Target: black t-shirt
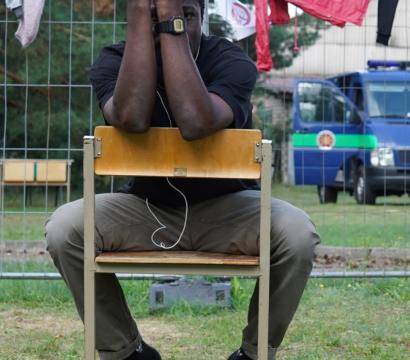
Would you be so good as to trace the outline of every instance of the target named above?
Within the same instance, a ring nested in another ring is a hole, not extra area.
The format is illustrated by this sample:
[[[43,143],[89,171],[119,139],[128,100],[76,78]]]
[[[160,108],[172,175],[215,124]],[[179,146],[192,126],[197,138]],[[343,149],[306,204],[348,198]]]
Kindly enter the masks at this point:
[[[229,128],[252,128],[252,109],[250,101],[251,94],[256,80],[256,68],[250,58],[237,46],[222,38],[211,36],[202,36],[200,52],[196,62],[198,68],[205,85],[209,91],[218,95],[231,107],[235,119]],[[97,96],[101,110],[113,95],[125,47],[125,41],[103,49],[90,70],[90,79]],[[174,178],[170,180],[174,186],[184,193],[189,203],[192,204],[225,194],[248,189],[257,189],[256,181],[228,179],[188,179]],[[184,198],[166,182],[166,178],[144,177],[134,177],[120,191],[134,194],[154,204],[160,204],[174,206],[184,205]],[[159,96],[157,95],[151,126],[160,127],[169,127],[171,119],[172,126],[176,128],[176,124],[172,116],[164,88],[158,87]],[[172,119],[168,118],[164,105],[167,109]],[[165,104],[161,103],[160,96]]]

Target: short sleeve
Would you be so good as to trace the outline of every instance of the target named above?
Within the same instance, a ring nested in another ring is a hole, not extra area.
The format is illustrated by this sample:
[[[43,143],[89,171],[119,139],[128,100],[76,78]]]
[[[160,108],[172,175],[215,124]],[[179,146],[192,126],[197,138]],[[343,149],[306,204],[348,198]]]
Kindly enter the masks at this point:
[[[238,128],[244,128],[250,118],[251,106],[250,102],[252,93],[257,77],[257,71],[255,66],[251,61],[244,58],[239,58],[229,55],[226,58],[216,63],[211,72],[210,81],[207,85],[208,91],[216,94],[222,98],[232,109],[234,116],[234,121],[231,127]]]
[[[99,56],[92,66],[89,73],[89,77],[100,107],[102,109],[107,101],[113,96],[122,60],[121,44],[103,48]]]

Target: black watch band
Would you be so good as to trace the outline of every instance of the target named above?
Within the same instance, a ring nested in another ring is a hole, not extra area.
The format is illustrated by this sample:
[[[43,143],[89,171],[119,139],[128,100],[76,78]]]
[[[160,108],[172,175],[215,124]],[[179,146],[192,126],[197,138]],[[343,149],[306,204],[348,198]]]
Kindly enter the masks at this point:
[[[166,33],[176,35],[184,34],[186,31],[186,22],[184,17],[180,16],[175,16],[165,21],[160,22],[155,25],[155,31],[157,34],[162,33]]]

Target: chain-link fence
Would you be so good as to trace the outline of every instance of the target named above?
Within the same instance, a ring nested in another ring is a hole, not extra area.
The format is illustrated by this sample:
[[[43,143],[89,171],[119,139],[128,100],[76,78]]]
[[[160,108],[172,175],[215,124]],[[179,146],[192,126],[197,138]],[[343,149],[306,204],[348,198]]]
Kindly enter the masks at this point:
[[[273,195],[291,202],[307,211],[316,224],[322,237],[312,277],[373,277],[408,276],[410,260],[410,201],[408,194],[410,171],[410,69],[408,62],[410,53],[410,0],[402,0],[398,5],[389,46],[376,45],[378,7],[376,1],[371,1],[363,26],[347,25],[341,29],[292,8],[290,24],[270,27],[270,48],[275,70],[260,74],[252,99],[254,123],[273,141],[275,150]],[[14,34],[18,24],[15,14],[0,4],[1,63],[0,96],[0,157],[1,161],[0,208],[0,278],[58,278],[45,249],[43,223],[59,204],[82,197],[82,137],[91,133],[94,126],[103,122],[88,79],[88,70],[102,47],[125,39],[126,0],[65,1],[61,0],[47,0],[45,4],[38,35],[33,44],[23,51]],[[210,33],[232,38],[235,30],[226,19],[229,15],[217,11],[216,1],[210,1],[203,28]],[[125,179],[100,179],[97,185],[98,192],[115,191]],[[239,45],[255,60],[255,34],[238,41]],[[383,61],[368,65],[368,60]],[[393,59],[402,63],[385,63]],[[248,1],[251,10],[254,1]]]

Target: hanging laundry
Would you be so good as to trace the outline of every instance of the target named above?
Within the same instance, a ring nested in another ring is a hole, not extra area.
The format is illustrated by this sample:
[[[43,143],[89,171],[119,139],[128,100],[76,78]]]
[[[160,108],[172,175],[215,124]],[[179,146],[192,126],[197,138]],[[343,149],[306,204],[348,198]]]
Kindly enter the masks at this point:
[[[258,71],[269,71],[272,69],[273,65],[272,57],[270,51],[269,27],[268,6],[268,0],[255,0],[256,20],[256,39],[257,67]]]
[[[378,7],[378,26],[377,37],[376,42],[387,46],[389,41],[390,36],[397,7],[398,0],[379,0]]]
[[[254,0],[256,9],[256,27],[257,35],[256,40],[257,62],[257,67],[259,71],[269,71],[272,67],[272,60],[269,45],[269,20],[274,25],[286,24],[290,22],[290,17],[288,11],[288,2],[300,8],[305,12],[313,16],[331,23],[340,27],[344,27],[347,22],[360,26],[363,22],[370,0],[306,0]],[[295,21],[294,50],[295,52],[299,51],[297,35],[297,21]],[[388,29],[389,22],[385,20],[382,24],[383,29]],[[268,4],[270,8],[270,16],[267,16]],[[388,3],[390,0],[379,0]],[[399,0],[391,0],[397,2]],[[385,33],[381,32],[382,36]]]
[[[280,1],[287,1],[302,9],[307,13],[313,16],[329,22],[337,26],[342,27],[348,22],[356,25],[361,26],[369,4],[369,0],[345,0],[341,1],[323,0],[277,0]]]
[[[23,5],[23,17],[19,21],[18,29],[15,34],[16,37],[20,42],[23,48],[25,48],[31,44],[35,39],[37,35],[44,6],[44,0],[24,0]]]
[[[269,0],[270,12],[271,10],[270,16],[270,20],[272,24],[279,25],[287,24],[290,22],[290,18],[288,10],[288,3],[284,0]]]
[[[283,24],[287,16],[289,18],[287,6],[288,2],[300,8],[307,13],[313,16],[331,23],[340,27],[344,27],[347,22],[357,25],[362,25],[370,0],[346,0],[342,1],[322,0],[270,0],[271,12],[271,20],[273,24]]]
[[[13,11],[18,19],[22,18],[23,14],[23,0],[6,0],[6,6],[9,10]]]

